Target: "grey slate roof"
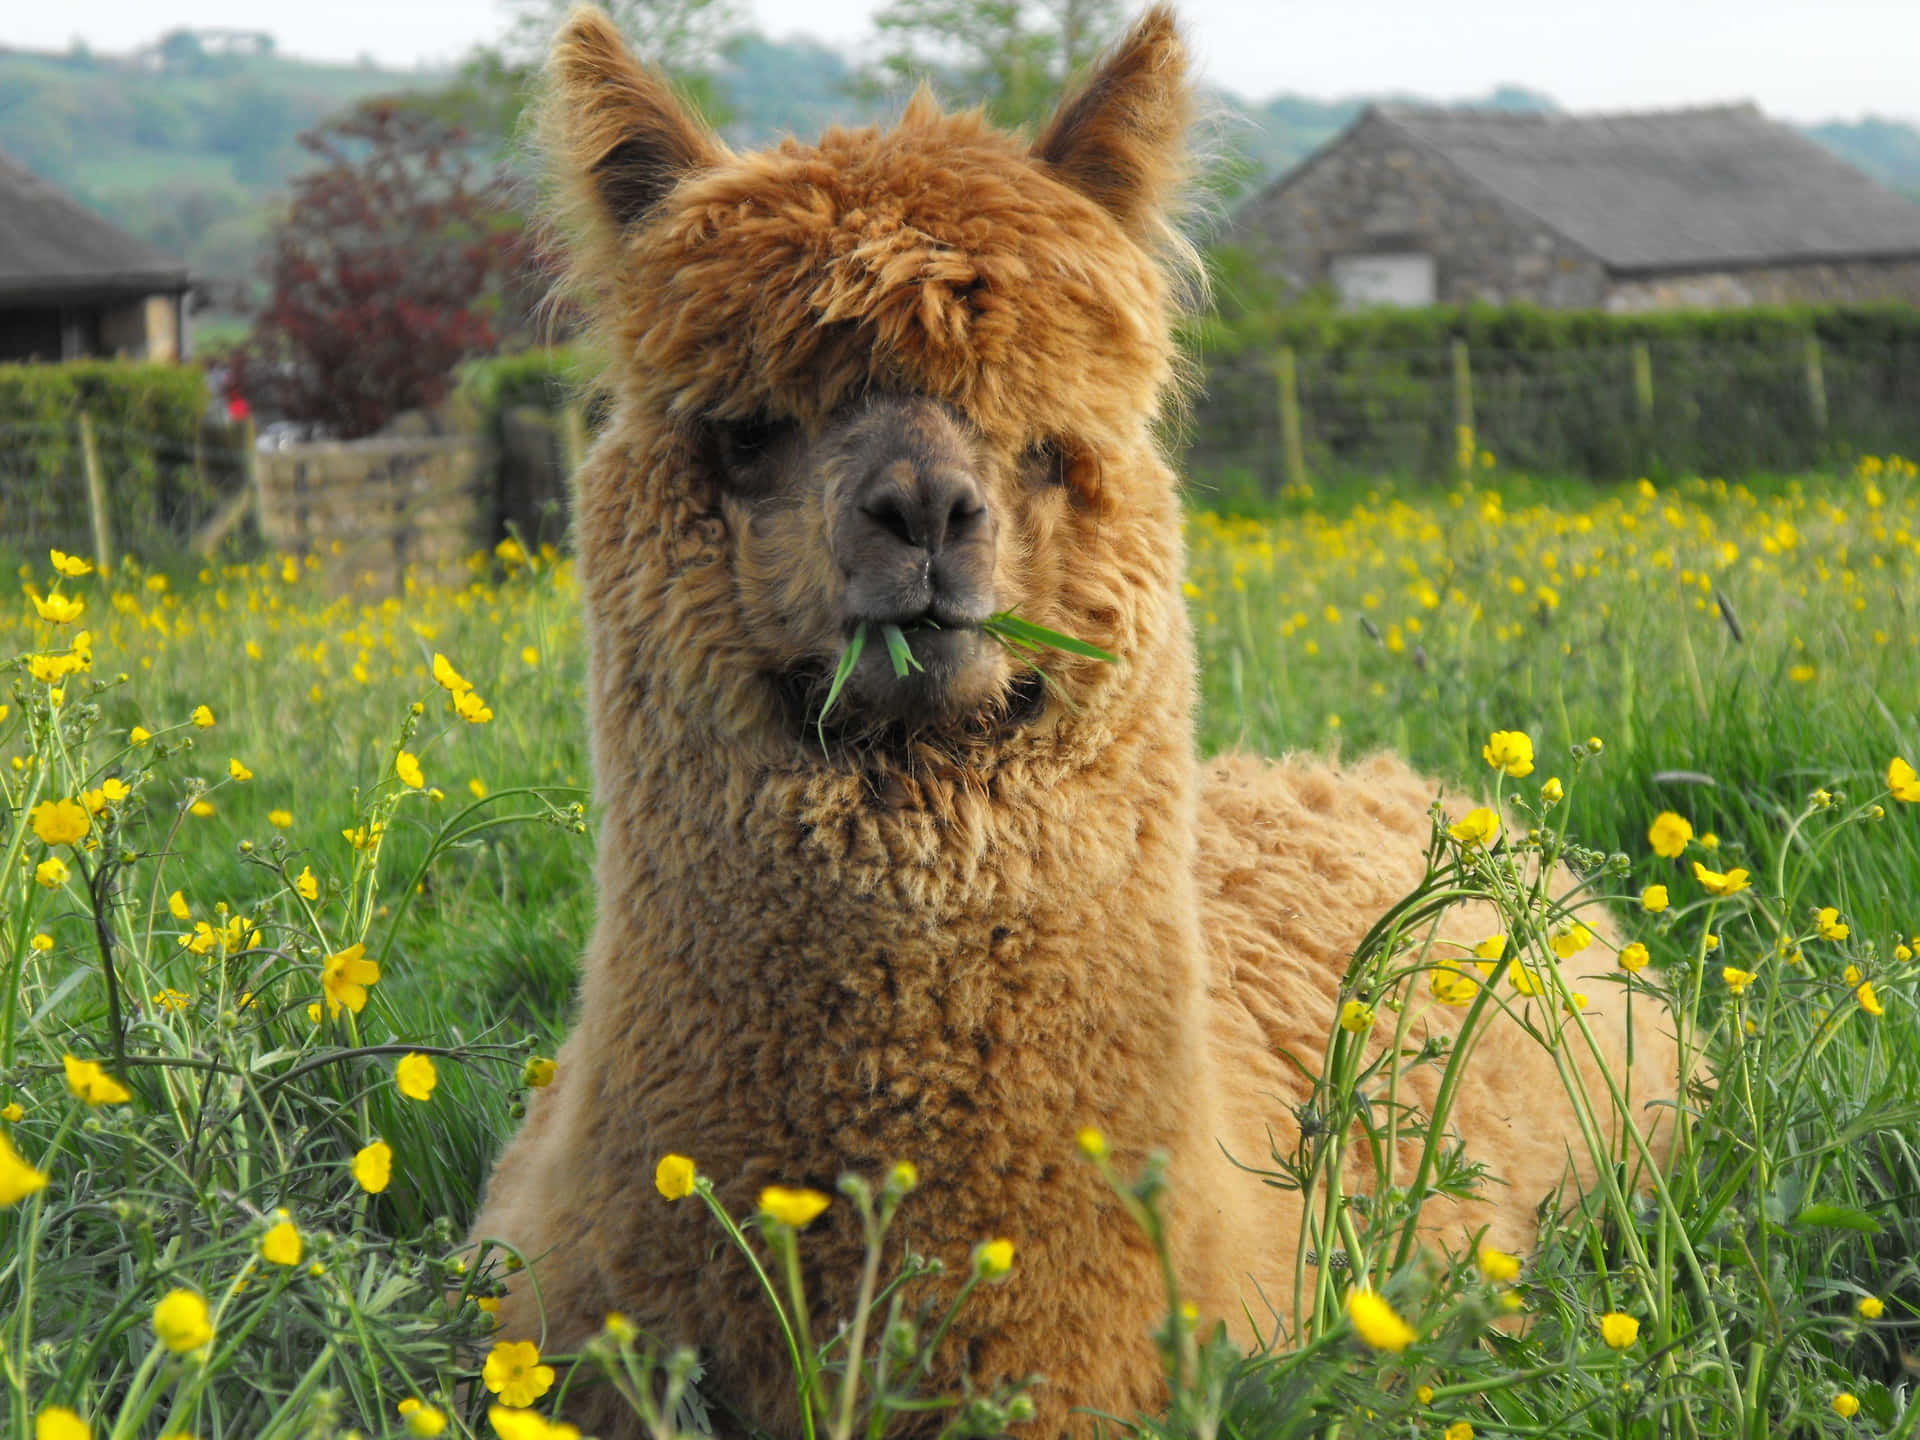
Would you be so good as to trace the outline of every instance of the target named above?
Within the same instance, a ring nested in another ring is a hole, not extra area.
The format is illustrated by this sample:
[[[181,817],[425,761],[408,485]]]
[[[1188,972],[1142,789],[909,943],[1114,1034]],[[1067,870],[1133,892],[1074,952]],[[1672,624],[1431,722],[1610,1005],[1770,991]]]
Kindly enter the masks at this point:
[[[1788,126],[1768,119],[1752,104],[1663,112],[1602,115],[1430,109],[1395,105],[1376,106],[1374,115],[1579,246],[1617,272],[1920,254],[1920,208],[1897,196]]]
[[[97,296],[106,298],[181,291],[189,286],[187,267],[129,234],[8,157],[0,153],[0,299],[53,301]]]

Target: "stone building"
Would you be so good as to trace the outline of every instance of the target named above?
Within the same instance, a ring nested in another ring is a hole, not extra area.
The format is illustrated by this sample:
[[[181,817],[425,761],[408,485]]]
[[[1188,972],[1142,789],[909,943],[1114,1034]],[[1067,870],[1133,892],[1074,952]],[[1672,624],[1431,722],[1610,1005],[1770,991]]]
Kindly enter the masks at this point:
[[[173,362],[186,359],[188,350],[186,298],[190,280],[185,266],[150,247],[0,153],[0,362],[69,360],[100,355]]]
[[[1347,304],[1511,303],[1621,311],[1806,302],[1920,301],[1920,210],[1752,104],[1612,116],[1380,106],[1369,107],[1345,132],[1241,208],[1224,239],[1242,249],[1293,298],[1323,286]]]

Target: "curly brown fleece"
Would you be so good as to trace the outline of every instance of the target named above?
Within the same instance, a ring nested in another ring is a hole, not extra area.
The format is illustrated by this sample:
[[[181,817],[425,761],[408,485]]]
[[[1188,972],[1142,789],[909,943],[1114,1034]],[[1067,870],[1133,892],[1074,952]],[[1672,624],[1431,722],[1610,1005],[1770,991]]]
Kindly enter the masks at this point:
[[[1196,758],[1180,503],[1154,429],[1179,374],[1172,327],[1192,260],[1170,223],[1190,103],[1183,50],[1168,10],[1153,9],[1032,146],[917,96],[898,124],[735,155],[690,117],[594,11],[579,11],[557,45],[548,132],[575,220],[573,279],[590,293],[608,360],[612,419],[578,477],[575,526],[590,638],[590,715],[600,824],[598,922],[586,955],[578,1024],[494,1174],[474,1238],[507,1240],[533,1263],[510,1281],[501,1334],[576,1349],[617,1308],[659,1339],[701,1346],[713,1387],[776,1434],[797,1429],[784,1348],[750,1276],[695,1202],[667,1203],[651,1185],[662,1154],[692,1155],[736,1214],[772,1182],[820,1188],[912,1159],[923,1180],[901,1218],[901,1241],[961,1271],[976,1241],[1011,1239],[1016,1276],[977,1295],[943,1353],[941,1382],[1042,1373],[1037,1435],[1082,1428],[1075,1405],[1127,1415],[1162,1395],[1151,1333],[1165,1305],[1154,1255],[1072,1145],[1079,1126],[1099,1126],[1123,1171],[1168,1154],[1177,1263],[1188,1296],[1229,1323],[1290,1291],[1299,1204],[1232,1166],[1291,1142],[1304,1081],[1280,1056],[1318,1054],[1353,944],[1417,876],[1435,787],[1386,757],[1355,765]],[[1048,697],[1038,715],[868,750],[822,747],[795,726],[778,675],[797,659],[832,664],[837,575],[808,530],[807,495],[790,498],[791,553],[772,567],[754,541],[765,515],[714,482],[712,428],[769,416],[813,432],[872,392],[930,397],[966,421],[1001,528],[993,583],[1005,607],[1116,652],[1117,665],[1050,655]],[[1430,1219],[1436,1237],[1481,1224],[1517,1247],[1579,1147],[1549,1059],[1531,1045],[1485,1045],[1454,1122],[1506,1184]],[[853,1217],[838,1203],[804,1237],[817,1335],[848,1313],[860,1250]],[[1672,1049],[1641,1025],[1636,1093],[1672,1094]],[[580,1416],[606,1437],[639,1433],[601,1394]],[[1622,1018],[1607,1004],[1594,1023],[1623,1064]],[[1060,484],[1033,484],[1031,456],[1061,453]],[[1478,940],[1492,925],[1467,914],[1455,932]],[[1457,1026],[1459,1011],[1435,1008],[1420,1025]]]

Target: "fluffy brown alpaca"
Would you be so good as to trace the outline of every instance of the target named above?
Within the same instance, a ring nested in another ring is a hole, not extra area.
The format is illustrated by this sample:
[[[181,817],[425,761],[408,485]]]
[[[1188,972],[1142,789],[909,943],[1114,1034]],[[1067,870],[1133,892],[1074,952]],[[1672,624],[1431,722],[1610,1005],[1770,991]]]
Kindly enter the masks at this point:
[[[1232,1167],[1292,1143],[1304,1083],[1279,1055],[1320,1053],[1347,958],[1364,929],[1417,878],[1434,787],[1387,758],[1355,766],[1196,759],[1179,497],[1153,428],[1177,375],[1171,330],[1189,260],[1169,223],[1191,100],[1171,14],[1153,10],[1033,146],[917,97],[897,125],[734,155],[682,109],[594,11],[575,16],[553,57],[552,137],[581,222],[573,275],[596,292],[614,411],[578,480],[576,533],[589,627],[601,901],[575,1030],[494,1175],[475,1237],[506,1239],[532,1260],[501,1308],[501,1334],[576,1349],[616,1307],[657,1338],[701,1346],[714,1388],[778,1435],[798,1428],[786,1357],[765,1304],[697,1201],[665,1202],[651,1182],[664,1153],[691,1155],[737,1215],[771,1182],[819,1188],[912,1159],[922,1178],[896,1233],[961,1273],[976,1241],[1006,1236],[1018,1253],[1013,1280],[978,1294],[943,1355],[943,1382],[1043,1373],[1036,1435],[1076,1428],[1075,1405],[1128,1415],[1162,1394],[1150,1332],[1165,1310],[1155,1258],[1073,1144],[1079,1126],[1099,1126],[1125,1171],[1158,1149],[1171,1157],[1173,1235],[1185,1292],[1213,1317],[1289,1295],[1299,1202]],[[1437,1237],[1482,1224],[1517,1248],[1579,1143],[1545,1054],[1520,1041],[1488,1043],[1454,1123],[1507,1183],[1482,1203],[1433,1210]],[[860,1253],[854,1218],[840,1202],[804,1236],[818,1335],[848,1313]],[[974,627],[1006,609],[1116,652],[1118,664],[1046,655],[1047,687]],[[820,741],[814,726],[834,664],[860,622],[904,624],[924,672],[896,681],[881,644],[868,648]],[[1640,1093],[1671,1093],[1671,1050],[1642,1025]],[[582,1417],[606,1437],[638,1432],[600,1397]],[[1619,1006],[1602,1002],[1594,1022],[1620,1060]],[[1458,930],[1477,940],[1494,924],[1466,915]]]

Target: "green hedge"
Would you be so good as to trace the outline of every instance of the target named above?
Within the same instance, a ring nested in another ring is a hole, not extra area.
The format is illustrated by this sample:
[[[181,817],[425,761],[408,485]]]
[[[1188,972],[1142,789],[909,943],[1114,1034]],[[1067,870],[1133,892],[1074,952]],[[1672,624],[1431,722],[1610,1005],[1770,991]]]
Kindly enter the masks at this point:
[[[231,485],[239,467],[233,452],[203,439],[200,427],[210,399],[206,378],[199,368],[119,361],[85,361],[62,364],[0,365],[0,533],[23,545],[51,544],[91,553],[79,419],[84,410],[92,419],[107,494],[113,538],[118,549],[144,551],[166,538],[184,539]]]
[[[1802,469],[1839,454],[1920,451],[1920,310],[1898,304],[1619,315],[1492,306],[1341,312],[1322,307],[1270,308],[1196,324],[1191,339],[1206,374],[1205,393],[1195,406],[1189,464],[1198,474],[1231,475],[1269,487],[1283,480],[1276,359],[1284,345],[1295,350],[1305,455],[1309,473],[1381,472],[1422,477],[1444,476],[1456,463],[1453,341],[1468,345],[1477,444],[1507,465],[1534,472],[1607,478],[1685,473],[1728,475]],[[1809,375],[1809,339],[1816,341],[1826,406],[1824,430]],[[1636,380],[1636,349],[1644,354],[1651,383],[1646,410]]]

